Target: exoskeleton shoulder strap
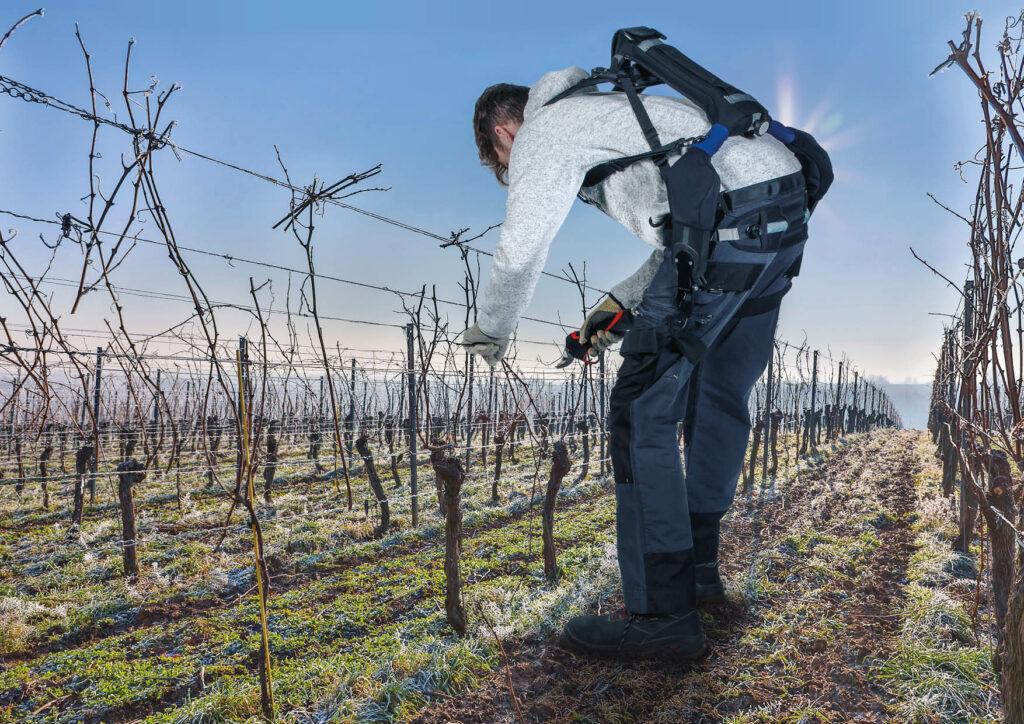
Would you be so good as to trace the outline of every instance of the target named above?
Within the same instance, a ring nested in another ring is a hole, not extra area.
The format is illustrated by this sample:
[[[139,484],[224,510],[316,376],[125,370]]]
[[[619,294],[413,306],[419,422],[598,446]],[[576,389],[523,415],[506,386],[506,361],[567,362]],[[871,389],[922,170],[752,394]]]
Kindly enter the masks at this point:
[[[753,97],[719,78],[671,45],[664,43],[665,36],[650,27],[639,26],[616,31],[612,44],[612,68],[636,67],[638,78],[635,82],[638,89],[660,84],[666,84],[699,106],[705,113],[711,123],[724,126],[730,135],[760,136],[767,132],[771,117],[767,110]]]

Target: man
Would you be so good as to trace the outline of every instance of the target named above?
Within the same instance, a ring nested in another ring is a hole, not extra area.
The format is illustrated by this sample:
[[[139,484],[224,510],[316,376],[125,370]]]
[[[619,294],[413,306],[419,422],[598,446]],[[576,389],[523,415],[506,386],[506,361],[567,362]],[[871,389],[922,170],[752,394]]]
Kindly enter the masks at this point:
[[[610,448],[616,488],[618,553],[626,610],[605,616],[579,616],[564,625],[562,644],[585,653],[631,656],[699,657],[706,649],[696,605],[725,598],[718,570],[719,522],[732,503],[749,436],[748,396],[771,354],[780,300],[796,272],[806,236],[807,195],[800,163],[785,145],[771,136],[728,138],[711,160],[722,182],[721,211],[705,284],[680,300],[679,271],[663,237],[669,201],[661,170],[651,159],[635,163],[593,185],[580,188],[588,171],[603,162],[649,151],[649,142],[625,93],[588,90],[545,104],[589,75],[580,67],[545,74],[532,88],[503,83],[486,89],[475,106],[474,128],[481,160],[508,189],[507,211],[476,324],[463,332],[461,343],[493,365],[504,356],[516,324],[531,298],[551,242],[578,194],[657,249],[635,274],[618,284],[584,321],[579,337],[599,352],[622,339],[622,362],[610,401]],[[682,98],[642,95],[643,107],[661,139],[698,137],[708,132],[710,121],[698,106]],[[683,421],[686,468],[684,472],[676,437],[678,421]],[[610,328],[610,319],[629,323]]]

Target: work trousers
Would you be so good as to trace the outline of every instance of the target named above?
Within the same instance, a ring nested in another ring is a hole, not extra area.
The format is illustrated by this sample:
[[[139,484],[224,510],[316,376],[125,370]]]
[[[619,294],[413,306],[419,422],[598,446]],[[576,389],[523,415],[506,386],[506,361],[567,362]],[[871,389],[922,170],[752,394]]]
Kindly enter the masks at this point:
[[[779,308],[773,301],[786,291],[801,257],[806,238],[806,197],[801,176],[795,175],[726,193],[722,235],[741,238],[714,241],[709,258],[709,285],[694,294],[690,308],[677,306],[678,273],[669,249],[634,315],[634,324],[622,342],[620,374],[610,396],[609,425],[617,510],[617,547],[626,608],[633,613],[662,614],[686,613],[693,604],[693,559],[689,513],[720,513],[730,508],[743,463],[751,425],[747,398],[771,355]],[[677,435],[679,421],[683,423],[685,471],[680,454]]]

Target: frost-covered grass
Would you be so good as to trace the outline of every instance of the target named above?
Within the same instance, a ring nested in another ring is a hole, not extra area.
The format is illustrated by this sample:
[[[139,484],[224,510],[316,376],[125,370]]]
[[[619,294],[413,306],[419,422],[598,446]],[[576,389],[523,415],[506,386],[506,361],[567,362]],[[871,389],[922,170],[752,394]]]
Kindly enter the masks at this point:
[[[432,692],[453,693],[471,686],[478,676],[497,665],[495,645],[480,612],[490,620],[500,635],[518,633],[552,623],[587,606],[593,596],[609,591],[616,562],[610,544],[610,500],[601,498],[561,515],[555,524],[564,549],[558,557],[565,573],[554,585],[544,582],[539,561],[529,563],[521,576],[501,572],[510,561],[529,561],[528,520],[497,528],[466,542],[464,573],[467,582],[466,599],[467,613],[475,628],[462,640],[450,635],[439,600],[443,580],[437,556],[406,555],[392,563],[376,562],[357,567],[346,576],[344,595],[325,596],[326,588],[315,586],[279,598],[272,610],[272,651],[275,655],[278,698],[288,702],[286,721],[399,721],[424,706]],[[256,714],[252,677],[227,677],[207,695],[151,721],[198,722]],[[400,600],[418,602],[403,613],[383,607]],[[328,601],[310,618],[310,598],[321,602]]]
[[[804,693],[810,676],[821,679],[804,668],[810,658],[825,657],[830,676],[843,676],[858,665],[848,656],[850,643],[843,638],[851,622],[847,615],[858,604],[854,593],[882,544],[881,533],[898,519],[878,493],[877,479],[889,470],[882,452],[895,449],[885,436],[865,440],[854,435],[822,448],[808,466],[823,465],[841,447],[855,442],[864,448],[854,450],[871,458],[872,466],[858,466],[856,458],[846,460],[847,469],[858,473],[835,481],[830,475],[806,477],[804,465],[781,490],[783,507],[793,485],[802,485],[801,516],[791,522],[764,550],[753,550],[751,564],[739,589],[728,594],[747,599],[750,619],[742,628],[735,646],[736,662],[717,698],[722,706],[734,706],[740,710],[721,719],[732,724],[759,722],[794,722],[835,721],[835,710]]]
[[[546,466],[535,484],[529,450],[522,448],[518,465],[505,464],[500,505],[490,504],[490,473],[476,464],[462,503],[464,534],[462,569],[469,635],[452,636],[443,608],[443,532],[428,464],[421,467],[419,528],[411,528],[407,490],[384,486],[395,497],[393,530],[373,540],[374,511],[344,510],[345,490],[335,494],[333,481],[289,473],[281,477],[272,508],[260,506],[274,581],[268,606],[278,720],[288,723],[407,721],[438,695],[460,695],[502,665],[487,618],[499,637],[553,634],[566,619],[613,595],[618,581],[611,485],[595,478],[563,486],[556,511],[555,535],[561,576],[545,581],[540,554],[540,510]],[[221,526],[227,509],[222,493],[193,476],[179,514],[172,478],[147,482],[139,492],[140,533],[158,540],[139,546],[143,575],[134,583],[121,578],[116,511],[101,485],[102,506],[90,511],[78,541],[67,541],[63,519],[0,494],[0,517],[21,527],[0,532],[0,654],[21,653],[17,663],[0,670],[0,722],[74,722],[89,716],[168,724],[258,721],[259,691],[254,662],[260,640],[249,535],[232,531],[218,552],[212,551],[220,534],[191,535],[197,528]],[[736,700],[770,681],[778,698],[752,706],[729,722],[823,720],[832,714],[800,694],[807,675],[798,664],[821,645],[841,637],[848,622],[835,602],[844,602],[891,528],[904,523],[872,489],[870,475],[845,487],[816,479],[799,504],[808,511],[754,555],[754,564],[726,581],[730,598],[746,598],[755,616],[737,636],[743,656],[720,700]],[[990,663],[977,646],[956,593],[957,573],[969,569],[969,559],[949,553],[944,510],[925,500],[914,524],[922,546],[912,561],[897,645],[889,661],[876,663],[875,681],[899,694],[898,722],[947,715],[956,722],[960,712],[990,711],[981,700],[992,690]],[[780,456],[780,471],[764,510],[786,509],[793,486],[805,484],[804,473],[859,436],[851,436],[794,465]],[[630,721],[629,709],[608,704],[600,721]],[[358,502],[370,495],[364,479],[352,478]],[[865,463],[881,443],[867,442]],[[63,645],[64,635],[88,633]],[[166,611],[154,621],[139,614]],[[752,507],[731,515],[757,516]],[[198,598],[214,606],[192,608]]]
[[[954,508],[941,494],[941,470],[934,460],[930,444],[922,435],[920,457],[929,462],[915,478],[918,501],[918,517],[913,523],[915,541],[919,548],[910,561],[904,602],[900,614],[900,627],[891,656],[875,664],[871,675],[896,696],[892,714],[899,721],[927,723],[935,721],[972,723],[1000,721],[991,653],[991,643],[983,635],[980,642],[976,639],[967,609],[956,593],[977,574],[971,558],[952,550],[951,544],[956,534]]]
[[[19,650],[24,646],[36,625],[43,621],[59,622],[65,620],[68,616],[65,606],[61,605],[50,608],[33,601],[28,601],[12,596],[0,598],[0,655],[8,654]]]
[[[51,607],[63,603],[76,610],[85,602],[138,603],[140,598],[128,599],[121,575],[120,532],[116,502],[112,501],[107,480],[102,477],[97,489],[97,506],[88,506],[79,537],[68,540],[66,522],[69,486],[52,487],[53,511],[41,511],[31,483],[22,495],[16,495],[12,486],[0,487],[0,522],[11,528],[0,527],[0,594]],[[221,533],[204,533],[202,529],[222,526],[230,504],[220,489],[208,487],[201,474],[181,474],[184,513],[180,515],[173,491],[176,475],[150,476],[136,491],[140,563],[146,572],[134,591],[147,594],[140,601],[151,604],[184,596],[237,594],[247,589],[233,572],[242,565],[251,565],[247,532],[232,529],[217,554],[212,550]],[[380,541],[369,541],[376,518],[372,508],[368,520],[361,505],[351,512],[344,509],[344,484],[337,495],[332,481],[310,481],[295,474],[279,477],[273,505],[262,509],[267,558],[283,569],[305,570],[330,564],[346,556],[369,554],[442,534],[443,522],[436,511],[430,466],[421,460],[421,528],[411,530],[409,490],[386,487],[395,501],[392,506],[393,533]],[[530,449],[522,447],[518,465],[506,461],[501,485],[502,505],[489,505],[489,475],[476,460],[464,497],[467,526],[498,519],[527,506],[533,471]],[[26,643],[46,641],[49,633],[61,634],[45,623],[28,631]],[[352,484],[357,502],[370,496],[366,481],[355,477]],[[594,488],[592,479],[568,489]],[[408,470],[402,469],[403,483],[408,481]],[[87,622],[72,621],[71,630]],[[245,524],[237,513],[232,522]]]
[[[472,631],[463,640],[452,637],[443,611],[443,529],[428,464],[421,467],[419,528],[410,527],[408,491],[385,486],[394,498],[392,531],[378,539],[370,538],[376,512],[346,511],[344,483],[338,496],[331,480],[279,479],[273,507],[260,506],[273,580],[269,616],[276,700],[284,721],[393,721],[409,717],[434,695],[463,690],[497,663],[496,648],[474,607],[479,607],[502,632],[520,632],[579,610],[609,585],[615,561],[610,552],[614,514],[608,483],[592,476],[577,484],[566,481],[559,496],[555,530],[562,576],[552,584],[544,580],[540,555],[540,512],[546,465],[535,482],[532,452],[523,445],[517,465],[505,460],[498,505],[490,503],[491,460],[487,471],[476,462],[463,492],[463,577]],[[69,541],[60,514],[35,510],[31,499],[17,499],[0,489],[0,519],[18,526],[17,532],[0,530],[0,625],[0,654],[19,654],[20,662],[0,669],[0,722],[69,722],[96,716],[166,722],[246,721],[260,714],[254,661],[259,639],[249,534],[232,530],[219,551],[213,551],[220,532],[204,535],[201,528],[222,526],[227,506],[223,496],[195,476],[184,480],[183,513],[179,513],[172,477],[145,482],[137,492],[142,576],[131,583],[122,577],[117,514],[102,483],[97,492],[100,504],[88,510],[79,537]],[[364,479],[352,478],[357,501],[370,494]],[[142,615],[155,610],[157,620]]]
[[[548,635],[560,629],[563,622],[573,616],[587,612],[594,602],[605,599],[614,593],[619,583],[618,560],[610,531],[603,544],[598,541],[588,546],[574,547],[558,558],[562,572],[554,583],[536,588],[526,589],[517,584],[511,585],[506,584],[476,587],[466,600],[471,611],[481,610],[501,638],[533,632],[542,635]],[[485,623],[477,620],[476,636],[486,640],[490,635]]]

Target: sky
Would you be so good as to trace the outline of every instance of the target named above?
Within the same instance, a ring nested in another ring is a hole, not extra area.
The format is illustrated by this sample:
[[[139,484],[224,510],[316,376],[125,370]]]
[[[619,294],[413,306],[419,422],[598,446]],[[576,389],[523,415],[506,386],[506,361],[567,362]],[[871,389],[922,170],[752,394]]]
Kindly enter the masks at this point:
[[[129,38],[133,38],[130,87],[181,85],[164,114],[177,120],[172,136],[178,144],[278,178],[277,146],[294,182],[333,181],[380,164],[382,171],[363,186],[387,188],[352,197],[352,205],[443,236],[467,227],[471,236],[504,219],[505,192],[479,163],[471,127],[473,104],[484,87],[500,81],[531,85],[550,69],[607,65],[611,36],[617,28],[643,24],[657,28],[685,53],[761,101],[781,120],[814,133],[832,155],[837,181],[813,218],[801,273],[782,307],[778,337],[849,357],[862,372],[899,382],[928,381],[946,317],[956,307],[956,293],[912,256],[911,248],[953,280],[963,279],[968,258],[966,227],[926,195],[963,212],[973,196],[973,177],[961,179],[953,164],[971,157],[983,140],[977,96],[958,69],[927,77],[964,29],[963,12],[976,8],[985,20],[983,42],[988,53],[1016,6],[1002,1],[967,6],[944,0],[764,3],[614,2],[257,2],[180,0],[168,3],[57,0],[14,34],[0,52],[0,73],[80,106],[89,105],[88,78],[74,31],[77,22],[91,57],[96,84],[111,100],[110,117],[126,118],[120,92]],[[182,245],[299,268],[305,259],[293,236],[271,228],[288,210],[289,192],[248,175],[165,149],[156,162],[164,201]],[[91,123],[0,94],[0,209],[48,219],[61,212],[84,215]],[[439,248],[439,241],[346,209],[329,207],[318,223],[314,245],[319,273],[408,291],[436,283],[438,296],[461,300],[462,263],[456,250]],[[597,210],[577,204],[552,245],[546,269],[556,274],[573,264],[594,287],[606,289],[639,267],[651,249]],[[247,304],[249,284],[271,280],[276,308],[283,309],[290,279],[287,272],[192,255],[188,258],[212,300]],[[405,322],[396,296],[342,283],[321,285],[321,311],[333,316],[399,325]],[[181,295],[185,288],[159,247],[140,244],[117,272],[115,282],[127,289]],[[583,313],[578,291],[564,282],[543,277],[527,315],[578,326]],[[158,331],[188,315],[187,303],[125,295],[126,315],[134,332]],[[327,335],[345,348],[404,349],[404,336],[399,328],[332,321]],[[30,269],[41,272],[49,257],[38,236],[53,230],[0,214],[0,228],[19,231],[12,248]],[[70,316],[66,287],[52,286],[66,328],[100,330],[112,311],[97,293]],[[550,364],[565,333],[552,325],[523,321],[524,357]],[[125,144],[118,131],[102,132],[100,176],[112,182]],[[82,255],[68,247],[50,272],[55,279],[77,278]],[[17,0],[1,0],[0,29],[37,6]],[[252,327],[245,315],[224,312],[223,327],[232,335]],[[473,244],[493,251],[496,229]],[[296,309],[299,275],[291,275],[291,304]],[[452,328],[462,329],[461,314],[452,313]],[[490,259],[480,258],[485,280]]]

